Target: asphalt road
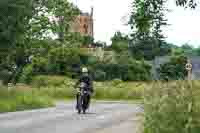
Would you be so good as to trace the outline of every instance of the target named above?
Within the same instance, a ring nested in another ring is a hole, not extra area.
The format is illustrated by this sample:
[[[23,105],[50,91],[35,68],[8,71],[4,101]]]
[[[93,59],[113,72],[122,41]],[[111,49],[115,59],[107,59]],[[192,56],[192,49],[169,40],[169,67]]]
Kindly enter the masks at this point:
[[[88,111],[87,115],[78,115],[74,109],[74,103],[72,102],[65,103],[60,101],[55,108],[37,110],[21,112],[9,113],[4,114],[0,114],[0,133],[107,133],[116,133],[120,132],[127,133],[136,133],[137,122],[136,115],[139,112],[141,112],[139,105],[133,104],[129,104],[117,102],[101,102],[93,103]]]

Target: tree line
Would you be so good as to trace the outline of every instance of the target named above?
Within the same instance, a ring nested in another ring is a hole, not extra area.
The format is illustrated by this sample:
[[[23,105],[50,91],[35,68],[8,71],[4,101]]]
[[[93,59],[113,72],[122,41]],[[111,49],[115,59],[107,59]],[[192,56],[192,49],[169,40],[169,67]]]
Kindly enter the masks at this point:
[[[178,48],[167,43],[162,33],[162,27],[167,25],[165,14],[167,10],[164,0],[135,0],[132,5],[132,14],[129,21],[129,24],[132,29],[131,37],[122,34],[118,31],[112,38],[112,45],[105,47],[105,51],[114,51],[118,54],[112,55],[105,55],[103,60],[88,54],[87,52],[80,48],[82,44],[87,44],[91,43],[96,46],[105,46],[105,43],[98,42],[94,43],[92,38],[87,36],[83,36],[78,33],[70,33],[70,26],[76,16],[80,14],[81,11],[73,4],[66,0],[2,0],[0,3],[0,69],[0,78],[7,82],[29,82],[32,76],[39,74],[60,74],[72,77],[77,77],[80,66],[86,66],[90,68],[95,79],[98,80],[111,80],[117,78],[127,81],[128,80],[147,80],[151,79],[150,71],[151,67],[146,61],[154,59],[157,56],[161,56],[173,54],[193,54],[194,52],[198,55],[200,50],[188,47]],[[196,3],[177,0],[177,5],[194,8]]]

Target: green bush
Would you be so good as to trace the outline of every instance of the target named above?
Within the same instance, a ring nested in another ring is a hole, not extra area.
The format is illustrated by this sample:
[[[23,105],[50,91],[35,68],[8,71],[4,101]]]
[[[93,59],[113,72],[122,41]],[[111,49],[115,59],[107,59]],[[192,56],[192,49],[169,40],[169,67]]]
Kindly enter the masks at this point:
[[[19,82],[22,83],[27,83],[27,84],[31,82],[33,74],[33,66],[32,65],[28,65],[24,67],[22,73],[21,75],[20,73]]]
[[[106,79],[106,72],[105,72],[101,70],[96,70],[94,73],[94,79],[98,81],[105,81]]]
[[[95,76],[94,77],[95,80],[98,81],[109,80],[120,79],[124,81],[147,81],[151,79],[151,66],[148,64],[142,61],[137,61],[132,59],[128,60],[129,59],[123,59],[124,62],[114,63],[106,63],[100,62],[95,65],[94,65],[92,69]],[[126,61],[127,60],[129,61]]]
[[[64,76],[45,76],[39,75],[41,76],[37,76],[33,77],[33,79],[31,83],[33,86],[38,87],[45,87],[49,86],[58,87],[65,84],[65,81],[69,81],[71,80]]]
[[[171,57],[170,62],[163,64],[162,64],[158,70],[160,77],[160,79],[167,80],[174,80],[185,79],[185,78],[187,74],[187,69],[186,71],[185,66],[187,62],[187,57],[183,56],[173,56],[175,57]]]
[[[152,87],[150,87],[145,90],[144,107],[144,113],[145,117],[144,126],[144,132],[147,133],[199,133],[200,131],[200,101],[199,103],[200,97],[200,85],[197,80],[192,82],[182,81],[176,81],[169,83],[165,83],[157,82],[152,85]]]

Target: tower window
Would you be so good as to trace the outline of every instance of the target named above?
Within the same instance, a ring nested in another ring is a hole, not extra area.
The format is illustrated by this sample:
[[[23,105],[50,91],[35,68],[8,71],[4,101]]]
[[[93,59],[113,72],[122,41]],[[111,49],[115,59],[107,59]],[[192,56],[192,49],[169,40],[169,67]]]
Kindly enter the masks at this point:
[[[88,26],[86,24],[82,27],[84,28],[84,32],[87,33],[88,33]]]

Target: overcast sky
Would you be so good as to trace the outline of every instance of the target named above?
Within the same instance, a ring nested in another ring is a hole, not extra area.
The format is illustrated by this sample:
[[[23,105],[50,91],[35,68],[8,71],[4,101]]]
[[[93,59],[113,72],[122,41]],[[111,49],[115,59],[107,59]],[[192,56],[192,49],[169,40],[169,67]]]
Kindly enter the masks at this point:
[[[110,43],[110,39],[116,31],[120,31],[125,33],[129,33],[130,29],[129,28],[131,27],[124,25],[127,19],[129,18],[125,17],[130,13],[130,9],[131,3],[134,0],[73,0],[74,4],[75,2],[81,10],[86,12],[90,12],[90,9],[92,5],[94,8],[94,24],[95,40],[106,41],[104,42]],[[188,42],[196,47],[200,46],[200,8],[193,10],[185,9],[181,7],[177,7],[174,2],[174,0],[169,0],[168,5],[167,3],[168,8],[173,11],[166,14],[166,15],[168,19],[168,23],[172,25],[168,26],[164,31],[164,33],[167,37],[167,41],[179,45],[181,45]]]

